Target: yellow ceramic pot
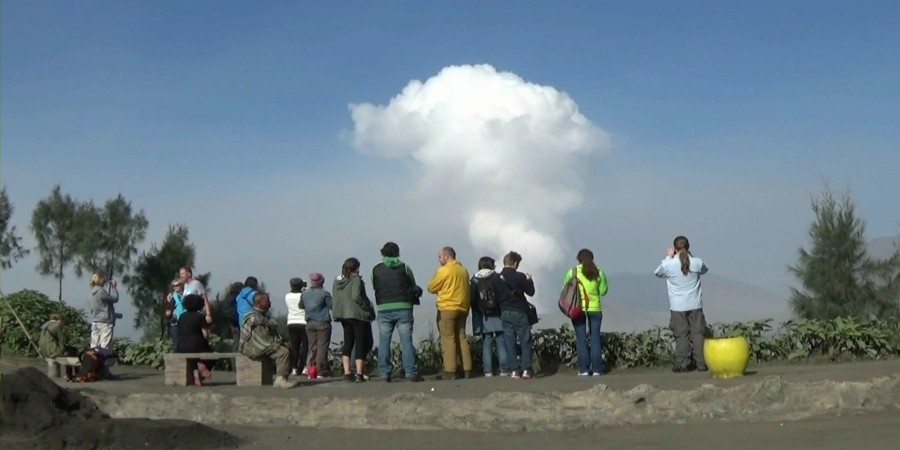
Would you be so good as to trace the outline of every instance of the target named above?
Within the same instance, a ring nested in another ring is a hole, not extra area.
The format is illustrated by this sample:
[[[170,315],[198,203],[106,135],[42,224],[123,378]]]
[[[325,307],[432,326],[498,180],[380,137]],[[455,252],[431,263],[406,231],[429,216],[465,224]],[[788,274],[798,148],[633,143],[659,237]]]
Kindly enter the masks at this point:
[[[739,336],[740,337],[722,338],[706,338],[704,346],[704,356],[711,375],[716,378],[730,378],[743,376],[748,365],[750,354],[749,343],[745,337]]]

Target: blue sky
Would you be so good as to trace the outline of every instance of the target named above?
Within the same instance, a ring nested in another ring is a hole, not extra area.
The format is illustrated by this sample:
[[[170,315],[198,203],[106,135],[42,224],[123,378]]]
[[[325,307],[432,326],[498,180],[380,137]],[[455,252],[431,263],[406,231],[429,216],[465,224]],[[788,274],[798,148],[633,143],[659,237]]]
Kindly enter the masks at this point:
[[[102,201],[120,192],[147,211],[152,225],[148,242],[160,240],[169,222],[186,221],[194,231],[202,263],[221,275],[216,282],[243,278],[249,264],[283,278],[278,243],[264,240],[266,231],[220,225],[236,212],[252,208],[269,227],[297,223],[298,234],[313,229],[326,233],[334,227],[308,222],[318,215],[324,223],[337,216],[347,195],[377,202],[369,186],[403,189],[414,181],[396,163],[359,155],[345,139],[353,127],[347,104],[363,102],[385,104],[412,79],[427,79],[448,65],[484,63],[569,93],[586,117],[613,136],[612,154],[592,162],[589,180],[599,186],[576,217],[604,223],[604,233],[621,232],[636,248],[664,246],[671,237],[653,235],[659,228],[630,225],[634,221],[667,221],[667,215],[647,209],[685,210],[704,208],[705,213],[679,215],[686,229],[710,230],[710,249],[728,277],[748,279],[781,292],[790,281],[784,269],[805,239],[809,194],[819,190],[824,176],[840,187],[851,185],[872,237],[898,234],[900,111],[900,5],[896,2],[623,2],[619,6],[592,2],[351,2],[322,4],[310,2],[6,2],[2,6],[2,180],[17,208],[14,220],[24,232],[32,205],[58,183],[78,198]],[[659,256],[612,245],[607,271],[641,271]],[[54,284],[31,273],[37,259],[31,257],[3,276],[4,291],[36,283]],[[409,240],[430,246],[409,256],[430,263],[440,237],[424,235]],[[230,252],[211,248],[236,232],[255,245]],[[762,246],[749,265],[737,249]],[[718,217],[741,217],[713,230]],[[242,250],[261,254],[248,259],[230,256]],[[296,221],[277,212],[283,209],[297,211]]]

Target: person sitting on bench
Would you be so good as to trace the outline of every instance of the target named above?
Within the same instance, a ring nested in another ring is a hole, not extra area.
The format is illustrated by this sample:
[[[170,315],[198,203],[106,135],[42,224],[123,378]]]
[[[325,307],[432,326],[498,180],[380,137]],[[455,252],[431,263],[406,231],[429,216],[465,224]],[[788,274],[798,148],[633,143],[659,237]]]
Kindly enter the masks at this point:
[[[290,372],[290,350],[283,337],[279,334],[276,323],[268,318],[267,314],[271,306],[269,295],[264,292],[257,292],[253,297],[253,307],[244,317],[241,324],[241,339],[239,352],[251,359],[270,358],[275,362],[275,377],[273,387],[285,389],[295,387],[297,382],[288,381],[287,377]]]
[[[60,357],[77,357],[79,353],[78,349],[73,346],[69,345],[68,333],[65,326],[63,317],[59,314],[51,314],[48,321],[42,325],[38,342],[39,349],[44,358],[53,359]],[[65,380],[70,382],[75,372],[75,366],[65,365]]]

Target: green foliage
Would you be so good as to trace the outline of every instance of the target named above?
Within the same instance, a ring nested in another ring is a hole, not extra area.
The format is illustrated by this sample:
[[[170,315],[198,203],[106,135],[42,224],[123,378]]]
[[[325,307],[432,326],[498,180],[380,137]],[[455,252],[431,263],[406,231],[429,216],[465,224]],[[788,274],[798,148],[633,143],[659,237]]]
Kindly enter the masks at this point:
[[[64,277],[66,267],[74,260],[79,243],[79,231],[76,216],[78,204],[69,194],[62,196],[60,186],[56,185],[48,197],[38,202],[33,212],[30,227],[35,236],[40,257],[37,269],[41,275],[51,275],[59,281],[59,291],[58,300],[62,303],[62,281]]]
[[[149,250],[141,253],[135,265],[133,274],[125,277],[124,281],[131,296],[136,310],[134,324],[137,329],[156,328],[162,339],[168,320],[165,316],[166,305],[165,300],[171,289],[171,282],[177,276],[179,268],[183,266],[193,266],[195,259],[195,246],[189,243],[189,232],[185,225],[170,226],[161,246],[154,243]],[[196,275],[197,279],[208,278],[208,274]]]
[[[133,259],[137,254],[137,245],[144,240],[149,223],[142,211],[133,212],[131,204],[120,193],[116,198],[108,200],[102,208],[97,207],[91,202],[80,204],[77,214],[77,224],[83,235],[79,240],[75,268],[76,275],[80,277],[85,272],[101,271],[110,279],[130,269]]]
[[[173,351],[171,340],[167,339],[153,339],[151,340],[143,340],[137,343],[121,340],[117,340],[116,345],[116,350],[119,355],[119,363],[125,365],[134,365],[149,366],[155,369],[164,369],[164,355]]]
[[[826,186],[824,194],[812,201],[812,209],[816,217],[809,230],[811,249],[800,248],[798,263],[789,269],[802,283],[803,289],[792,289],[791,305],[798,316],[808,319],[833,319],[838,317],[881,318],[900,314],[900,249],[890,258],[882,261],[866,256],[865,221],[856,216],[854,203],[848,191],[837,195]]]
[[[49,299],[45,294],[31,290],[23,290],[4,297],[0,302],[0,318],[2,318],[2,330],[0,330],[0,342],[4,348],[12,353],[30,356],[37,356],[35,349],[30,345],[27,337],[13,315],[13,309],[22,321],[34,341],[38,340],[41,325],[48,321],[50,315],[55,313],[63,316],[72,345],[82,347],[89,344],[90,330],[83,311]]]
[[[0,189],[0,268],[7,269],[20,259],[28,255],[30,251],[21,246],[21,238],[17,235],[15,226],[10,226],[10,221],[15,208],[8,198],[5,186]]]

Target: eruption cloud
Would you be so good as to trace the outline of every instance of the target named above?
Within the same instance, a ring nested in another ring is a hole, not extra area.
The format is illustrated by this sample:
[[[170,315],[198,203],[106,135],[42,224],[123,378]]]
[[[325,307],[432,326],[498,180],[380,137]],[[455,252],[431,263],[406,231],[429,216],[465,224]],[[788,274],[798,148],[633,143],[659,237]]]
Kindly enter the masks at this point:
[[[468,235],[474,248],[497,258],[514,249],[524,256],[523,266],[541,274],[575,258],[567,242],[563,217],[581,205],[586,189],[584,175],[593,157],[608,151],[611,145],[609,135],[580,113],[577,105],[567,94],[552,87],[528,82],[511,72],[499,72],[490,65],[449,66],[424,82],[413,80],[386,105],[353,104],[349,106],[354,124],[353,145],[360,152],[382,157],[412,161],[420,177],[415,192],[435,205],[450,220],[459,220],[468,226]]]

